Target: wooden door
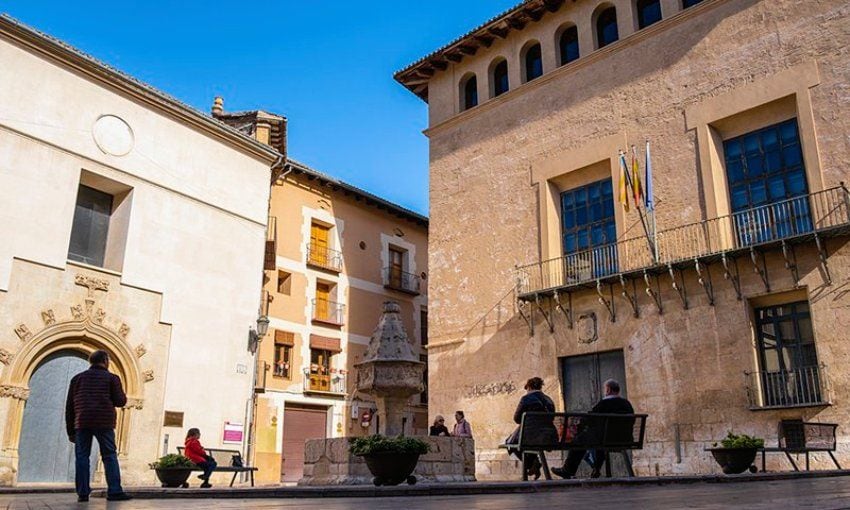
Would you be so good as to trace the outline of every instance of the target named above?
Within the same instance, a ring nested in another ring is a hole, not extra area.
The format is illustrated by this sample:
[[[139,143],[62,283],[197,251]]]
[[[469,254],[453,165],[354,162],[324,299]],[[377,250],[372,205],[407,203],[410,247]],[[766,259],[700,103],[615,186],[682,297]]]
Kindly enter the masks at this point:
[[[316,318],[323,320],[330,320],[330,285],[323,283],[317,283],[316,290]]]
[[[327,266],[329,262],[328,258],[329,238],[330,228],[319,224],[313,223],[311,227],[310,261],[314,263],[323,266]]]
[[[328,408],[324,407],[294,406],[286,404],[284,411],[282,453],[282,482],[297,482],[303,475],[305,441],[309,439],[321,439],[326,437]]]
[[[389,275],[388,275],[390,286],[397,288],[402,288],[403,264],[403,252],[391,247],[389,249]]]

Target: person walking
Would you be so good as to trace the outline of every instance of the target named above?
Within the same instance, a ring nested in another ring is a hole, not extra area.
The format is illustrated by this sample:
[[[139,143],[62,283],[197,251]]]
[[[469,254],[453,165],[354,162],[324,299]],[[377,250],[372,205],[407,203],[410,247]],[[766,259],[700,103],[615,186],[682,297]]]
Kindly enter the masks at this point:
[[[460,411],[456,411],[455,416],[456,422],[453,428],[452,436],[457,437],[461,437],[472,438],[472,431],[471,426],[468,421],[466,421],[463,411],[458,410]]]
[[[117,414],[115,408],[120,408],[126,405],[127,399],[118,376],[108,371],[109,357],[106,351],[98,350],[89,355],[90,368],[72,378],[69,387],[65,410],[66,429],[69,439],[75,446],[75,484],[79,502],[87,502],[91,491],[90,482],[90,458],[93,438],[97,440],[108,486],[106,500],[111,501],[120,501],[133,499],[122,489],[115,439],[115,431]]]
[[[618,414],[633,415],[634,411],[632,404],[625,398],[620,395],[620,384],[612,378],[604,382],[604,397],[592,408],[591,413],[608,414]],[[587,423],[582,423],[583,430],[574,438],[577,444],[598,442],[602,437],[607,421],[598,419],[592,419]],[[586,454],[587,450],[574,449],[569,451],[567,458],[564,463],[563,467],[552,469],[552,473],[567,479],[573,478]],[[610,435],[614,434],[627,436],[631,440],[633,421],[618,423],[606,432]],[[598,478],[605,459],[604,453],[598,451],[593,453],[592,478]],[[624,424],[630,426],[624,428]]]
[[[211,474],[217,466],[217,464],[213,457],[209,456],[199,441],[201,436],[199,428],[189,428],[184,444],[185,448],[184,455],[190,460],[205,471],[198,477],[203,481],[200,488],[210,488],[209,478]]]
[[[544,381],[539,377],[531,377],[526,383],[524,389],[528,392],[520,399],[512,420],[518,425],[522,424],[523,416],[528,412],[555,413],[555,406],[553,400],[542,391]],[[539,444],[557,443],[557,431],[551,418],[542,418],[534,415],[534,419],[527,419],[524,426],[523,435],[527,438],[533,438],[532,442]],[[535,480],[539,479],[541,466],[539,458],[535,455],[525,455],[517,449],[511,448],[508,452],[523,461],[523,469],[528,476],[532,476]],[[507,440],[505,444],[518,444],[520,429],[518,426]]]
[[[442,415],[437,415],[432,426],[430,427],[429,434],[431,436],[449,436],[450,434],[448,429],[445,425],[445,420]]]

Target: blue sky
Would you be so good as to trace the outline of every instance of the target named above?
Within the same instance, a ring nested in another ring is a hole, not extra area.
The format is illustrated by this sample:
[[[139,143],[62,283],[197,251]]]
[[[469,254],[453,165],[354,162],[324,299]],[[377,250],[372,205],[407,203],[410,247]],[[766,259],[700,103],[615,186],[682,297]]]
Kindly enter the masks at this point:
[[[207,113],[216,94],[225,97],[225,110],[265,109],[289,117],[289,156],[423,214],[428,213],[428,143],[421,131],[426,127],[427,105],[392,79],[393,73],[511,6],[519,0],[454,1],[450,0],[405,1],[373,0],[368,2],[291,0],[267,2],[173,1],[66,1],[0,0],[0,11],[63,40]]]

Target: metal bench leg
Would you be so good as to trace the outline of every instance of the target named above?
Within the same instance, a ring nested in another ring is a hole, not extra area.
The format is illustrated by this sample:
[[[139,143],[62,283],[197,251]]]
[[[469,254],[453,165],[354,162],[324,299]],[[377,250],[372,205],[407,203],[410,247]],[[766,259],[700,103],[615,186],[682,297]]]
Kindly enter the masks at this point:
[[[612,478],[611,463],[610,453],[606,450],[605,449],[604,456],[605,467],[606,477],[608,478]]]
[[[789,461],[792,465],[794,469],[794,471],[799,471],[799,469],[797,465],[793,459],[788,451],[784,451],[785,454]]]
[[[550,471],[546,457],[544,451],[538,452],[538,457],[542,466],[544,474],[546,480],[552,480]]]
[[[828,451],[828,453],[832,459],[837,468],[837,469],[841,470],[842,469],[840,465],[835,456],[834,456],[832,451]]]
[[[238,472],[234,472],[230,485],[230,487],[233,487],[234,483],[236,478],[239,473]]]
[[[254,487],[254,475],[253,477],[254,472],[253,470],[249,471],[250,475],[251,488],[252,487]]]
[[[634,477],[635,475],[633,469],[632,463],[627,451],[622,451],[620,452],[623,456],[624,460],[629,477]]]
[[[764,449],[762,449],[761,452],[761,457],[762,463],[761,461],[762,467],[762,472],[766,472],[766,461],[765,456],[766,458],[766,453]]]
[[[809,453],[808,450],[805,454],[806,464],[806,471],[809,471],[810,469],[810,462],[809,457]]]
[[[529,455],[527,452],[523,451],[521,455],[522,482],[523,481],[528,481],[528,474],[526,470],[526,456]]]

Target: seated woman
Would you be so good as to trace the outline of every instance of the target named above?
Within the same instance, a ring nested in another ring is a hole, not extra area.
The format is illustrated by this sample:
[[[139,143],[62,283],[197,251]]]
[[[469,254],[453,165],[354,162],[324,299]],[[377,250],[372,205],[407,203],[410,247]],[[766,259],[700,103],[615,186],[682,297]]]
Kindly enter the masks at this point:
[[[211,474],[218,465],[211,456],[207,455],[205,450],[199,440],[201,435],[198,428],[189,428],[184,444],[185,448],[184,455],[205,471],[199,477],[203,482],[200,487],[205,488],[211,487],[209,480]]]
[[[429,435],[432,436],[449,436],[450,434],[448,429],[445,425],[445,421],[442,415],[437,415],[433,424],[430,428]]]
[[[520,400],[514,415],[514,422],[521,425],[523,416],[526,412],[546,412],[551,413],[555,412],[555,405],[551,398],[542,392],[543,380],[538,377],[531,377],[524,387],[527,392]],[[551,419],[544,420],[527,420],[524,426],[523,435],[526,439],[533,438],[533,443],[548,444],[557,442],[557,431]],[[539,479],[541,465],[537,456],[524,456],[518,449],[512,449],[508,451],[523,460],[523,469],[527,475],[533,476],[535,480]],[[515,444],[519,442],[519,426],[507,440],[507,444]]]

